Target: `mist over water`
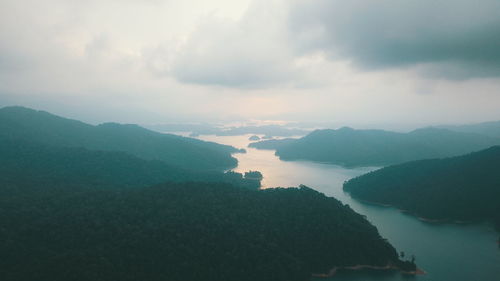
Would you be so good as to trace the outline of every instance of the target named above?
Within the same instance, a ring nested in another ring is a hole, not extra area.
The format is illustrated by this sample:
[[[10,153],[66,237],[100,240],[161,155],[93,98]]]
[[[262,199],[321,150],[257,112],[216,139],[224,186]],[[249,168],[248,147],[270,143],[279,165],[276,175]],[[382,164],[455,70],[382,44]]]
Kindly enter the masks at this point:
[[[344,272],[335,276],[332,280],[382,280],[455,281],[469,281],[473,280],[496,281],[500,275],[500,250],[497,245],[498,235],[490,224],[440,224],[424,222],[395,208],[385,207],[362,203],[353,199],[341,189],[343,182],[351,178],[376,169],[376,167],[369,167],[350,169],[343,168],[339,166],[303,161],[282,161],[270,150],[259,150],[247,147],[250,135],[241,136],[200,136],[200,139],[232,145],[238,148],[245,148],[247,153],[234,155],[238,160],[238,166],[234,170],[238,172],[243,172],[251,170],[258,170],[264,175],[263,188],[296,186],[304,184],[327,195],[332,196],[347,204],[357,212],[367,216],[368,220],[376,226],[383,237],[388,239],[393,246],[399,251],[404,251],[407,258],[415,254],[417,265],[428,273],[426,275],[418,276],[409,276],[394,272],[390,273],[376,272]]]

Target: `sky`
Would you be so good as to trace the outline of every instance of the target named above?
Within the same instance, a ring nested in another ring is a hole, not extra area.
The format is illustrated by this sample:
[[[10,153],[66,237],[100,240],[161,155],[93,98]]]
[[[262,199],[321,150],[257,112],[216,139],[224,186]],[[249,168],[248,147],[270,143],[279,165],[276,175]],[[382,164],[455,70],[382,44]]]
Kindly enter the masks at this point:
[[[178,122],[229,122],[245,120],[267,120],[325,122],[362,127],[418,126],[444,124],[453,124],[500,120],[500,0],[372,0],[212,0],[86,0],[1,0],[0,5],[0,106],[22,105],[93,123],[108,121],[147,124]]]

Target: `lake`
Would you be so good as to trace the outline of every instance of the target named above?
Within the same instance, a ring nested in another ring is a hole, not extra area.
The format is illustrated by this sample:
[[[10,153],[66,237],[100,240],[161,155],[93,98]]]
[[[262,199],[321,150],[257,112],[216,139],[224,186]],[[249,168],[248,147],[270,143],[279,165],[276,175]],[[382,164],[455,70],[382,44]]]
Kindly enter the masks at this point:
[[[423,222],[412,216],[401,212],[395,208],[372,205],[359,202],[352,198],[341,189],[344,181],[375,169],[376,167],[348,169],[333,165],[301,161],[282,161],[274,155],[274,151],[266,150],[259,150],[247,147],[249,135],[243,136],[199,136],[200,139],[231,145],[240,148],[246,148],[247,154],[233,154],[239,161],[238,167],[233,170],[240,172],[257,170],[263,173],[264,177],[262,182],[263,188],[296,186],[303,184],[323,193],[336,198],[349,205],[357,212],[366,216],[368,220],[376,226],[383,237],[388,239],[393,246],[399,251],[404,251],[407,256],[415,255],[417,265],[428,273],[426,275],[416,276],[403,275],[397,272],[388,273],[376,272],[351,272],[338,274],[330,280],[392,280],[445,281],[500,281],[500,250],[497,245],[498,234],[490,224],[468,224],[464,225],[450,224],[442,224]]]

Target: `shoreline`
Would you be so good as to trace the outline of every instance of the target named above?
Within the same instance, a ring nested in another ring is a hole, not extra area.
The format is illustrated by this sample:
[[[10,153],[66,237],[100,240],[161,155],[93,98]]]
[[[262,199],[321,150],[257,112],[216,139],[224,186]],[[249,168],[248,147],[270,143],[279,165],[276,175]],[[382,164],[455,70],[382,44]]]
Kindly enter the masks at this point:
[[[334,267],[327,273],[316,273],[312,274],[312,277],[321,278],[327,278],[334,277],[340,269],[341,270],[356,271],[360,271],[365,269],[380,270],[386,271],[393,270],[398,271],[403,274],[412,275],[425,275],[426,273],[425,271],[417,267],[415,271],[406,271],[402,270],[395,265],[389,264],[385,266],[381,266],[365,265],[358,264],[353,266],[342,266]]]
[[[415,213],[408,210],[402,209],[396,206],[388,204],[380,203],[363,199],[361,199],[354,197],[348,192],[347,192],[351,198],[352,198],[363,203],[379,206],[392,208],[396,209],[401,212],[412,216],[416,218],[421,221],[429,223],[436,223],[440,224],[449,223],[458,225],[479,223],[486,222],[488,221],[468,221],[449,219],[435,219],[423,217]]]

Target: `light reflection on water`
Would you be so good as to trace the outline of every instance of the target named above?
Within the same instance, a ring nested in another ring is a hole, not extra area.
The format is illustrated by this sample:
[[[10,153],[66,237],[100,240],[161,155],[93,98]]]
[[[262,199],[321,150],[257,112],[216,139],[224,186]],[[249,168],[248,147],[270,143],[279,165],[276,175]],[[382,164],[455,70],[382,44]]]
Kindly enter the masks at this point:
[[[407,256],[414,254],[417,259],[417,264],[429,274],[421,276],[408,276],[397,273],[366,272],[360,273],[346,273],[335,276],[332,280],[406,280],[411,279],[421,281],[500,281],[500,251],[497,246],[498,235],[491,226],[484,224],[467,225],[437,224],[423,222],[394,208],[384,207],[361,203],[353,199],[341,189],[344,181],[372,170],[376,168],[362,168],[348,169],[333,165],[316,163],[305,161],[282,161],[274,155],[274,151],[266,150],[258,150],[247,147],[249,135],[243,136],[200,136],[200,139],[231,145],[240,148],[245,148],[247,153],[234,155],[239,161],[238,167],[233,170],[243,172],[251,170],[258,170],[264,175],[263,188],[274,187],[288,187],[303,184],[315,189],[327,195],[332,196],[351,206],[354,210],[366,216],[379,230],[382,236],[386,238],[400,251],[405,251]]]

